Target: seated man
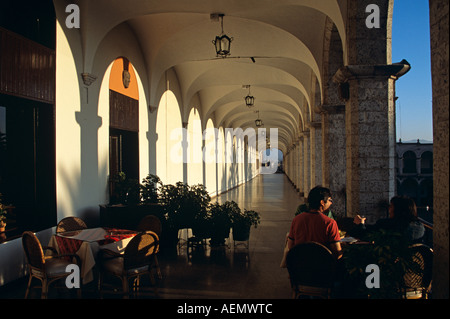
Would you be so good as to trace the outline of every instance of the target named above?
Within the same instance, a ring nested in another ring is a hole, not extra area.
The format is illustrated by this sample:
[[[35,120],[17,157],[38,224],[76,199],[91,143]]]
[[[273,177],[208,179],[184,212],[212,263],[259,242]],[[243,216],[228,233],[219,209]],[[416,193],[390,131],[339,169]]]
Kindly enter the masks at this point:
[[[289,249],[300,243],[307,242],[317,242],[322,244],[330,249],[336,258],[340,258],[342,254],[339,231],[336,221],[330,218],[324,214],[330,207],[332,203],[331,192],[328,188],[317,186],[311,190],[308,196],[309,211],[297,215],[293,220],[290,228],[288,245]]]

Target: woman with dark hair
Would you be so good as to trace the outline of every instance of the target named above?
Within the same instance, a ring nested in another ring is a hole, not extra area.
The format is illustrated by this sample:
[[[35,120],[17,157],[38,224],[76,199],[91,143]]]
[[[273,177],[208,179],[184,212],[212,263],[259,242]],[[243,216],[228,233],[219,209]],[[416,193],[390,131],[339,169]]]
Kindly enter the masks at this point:
[[[406,239],[412,243],[416,243],[421,241],[425,233],[424,225],[417,219],[417,208],[413,199],[405,196],[395,196],[390,200],[389,213],[389,218],[384,218],[379,220],[373,225],[365,225],[365,218],[363,218],[358,215],[354,218],[354,224],[360,225],[350,232],[352,235],[361,239],[366,231],[375,231],[381,229],[396,231],[404,234]]]

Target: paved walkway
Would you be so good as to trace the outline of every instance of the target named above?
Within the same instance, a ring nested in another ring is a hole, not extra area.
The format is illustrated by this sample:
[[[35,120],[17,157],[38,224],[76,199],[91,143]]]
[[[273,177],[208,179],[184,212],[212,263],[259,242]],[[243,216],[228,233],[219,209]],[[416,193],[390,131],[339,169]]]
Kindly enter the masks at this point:
[[[297,207],[302,201],[297,193],[284,174],[259,175],[248,183],[221,195],[217,198],[220,203],[229,200],[233,200],[238,203],[241,209],[251,209],[260,213],[262,223],[256,228],[251,228],[249,247],[248,251],[241,247],[234,248],[231,242],[230,248],[219,251],[209,249],[199,256],[189,259],[181,253],[176,262],[171,261],[162,268],[166,278],[163,282],[160,290],[162,298],[215,298],[278,299],[291,298],[291,293],[287,270],[279,267],[283,252],[285,237]]]

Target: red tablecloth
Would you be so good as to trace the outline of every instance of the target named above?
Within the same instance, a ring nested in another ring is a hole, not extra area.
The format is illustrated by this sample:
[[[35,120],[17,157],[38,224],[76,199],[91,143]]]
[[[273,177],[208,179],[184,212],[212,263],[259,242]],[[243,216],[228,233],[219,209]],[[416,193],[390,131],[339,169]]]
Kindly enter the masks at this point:
[[[106,243],[114,242],[118,241],[135,236],[138,232],[131,230],[127,230],[111,228],[106,228],[107,234],[103,237],[105,237],[105,241],[102,241],[101,245],[108,244]]]
[[[57,236],[55,236],[59,248],[60,254],[74,254],[78,251],[80,247],[83,242],[84,241],[80,240],[68,238]]]

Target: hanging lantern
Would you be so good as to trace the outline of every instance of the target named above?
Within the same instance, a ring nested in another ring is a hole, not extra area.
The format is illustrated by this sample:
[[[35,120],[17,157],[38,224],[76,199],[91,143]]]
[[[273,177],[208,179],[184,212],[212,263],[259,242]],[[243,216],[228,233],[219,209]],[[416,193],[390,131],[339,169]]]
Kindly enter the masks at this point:
[[[244,98],[246,106],[250,108],[254,106],[255,97],[254,99],[254,97],[250,95],[250,85],[248,85],[249,91],[248,95]]]
[[[233,39],[225,34],[224,35],[223,26],[223,18],[224,14],[220,14],[218,15],[221,20],[221,25],[222,31],[220,35],[215,37],[215,40],[212,41],[215,47],[216,52],[216,56],[224,58],[229,55],[230,55],[230,49],[231,43]]]
[[[247,107],[249,107],[249,108],[254,106],[254,102],[255,98],[252,96],[249,95],[245,97],[245,102]]]
[[[255,125],[258,127],[262,126],[262,124],[263,126],[262,121],[259,117],[259,111],[257,111],[258,115],[257,119],[255,121]]]

